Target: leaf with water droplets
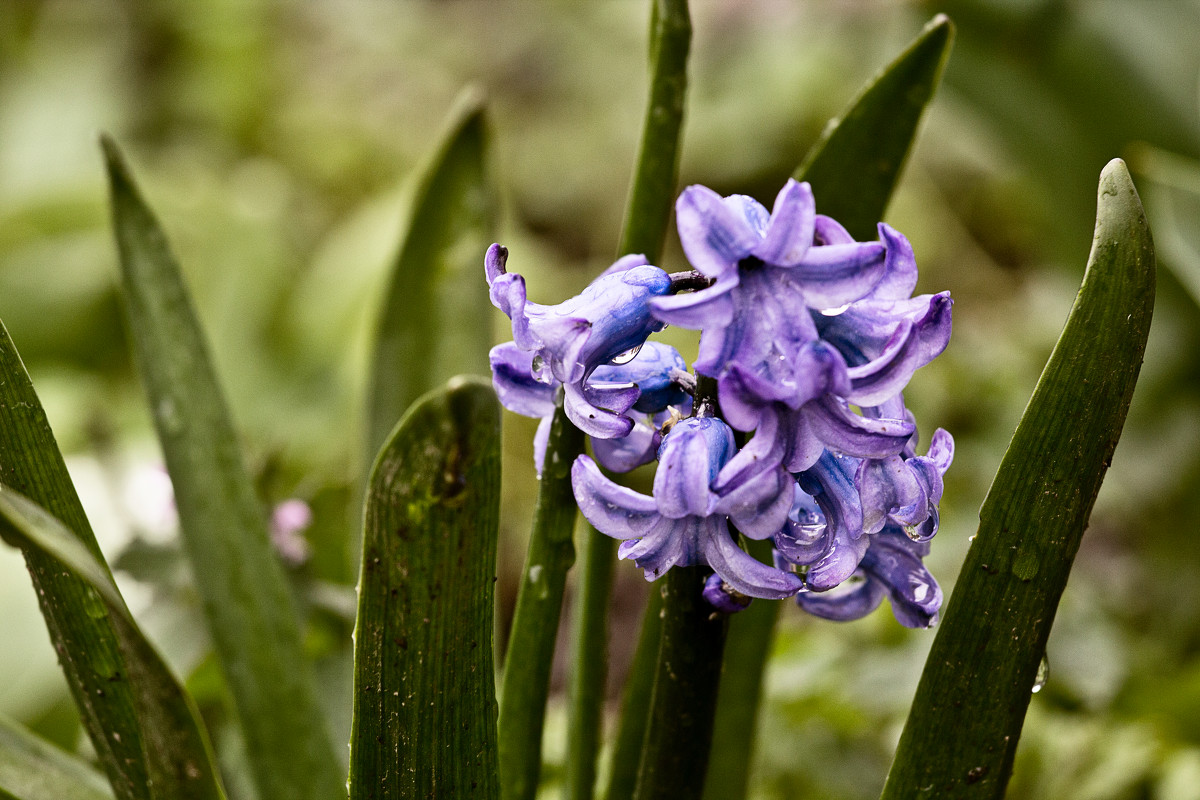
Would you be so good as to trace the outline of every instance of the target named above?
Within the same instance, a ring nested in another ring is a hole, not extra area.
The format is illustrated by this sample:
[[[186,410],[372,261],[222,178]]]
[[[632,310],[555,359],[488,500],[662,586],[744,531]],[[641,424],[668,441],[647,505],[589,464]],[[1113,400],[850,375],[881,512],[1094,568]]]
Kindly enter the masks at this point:
[[[1004,794],[1027,707],[1038,677],[1055,612],[1097,494],[1121,432],[1141,364],[1150,325],[1155,291],[1155,257],[1150,231],[1124,162],[1113,160],[1100,177],[1095,235],[1085,277],[1070,315],[1011,442],[980,513],[980,524],[931,649],[883,796],[888,800],[915,796],[924,785],[941,786],[946,797],[1001,798]]]
[[[475,379],[453,379],[448,387],[423,396],[403,417],[377,458],[369,478],[355,639],[354,712],[350,756],[349,788],[351,800],[392,800],[433,797],[498,798],[492,620],[499,507],[499,404],[490,385]]]

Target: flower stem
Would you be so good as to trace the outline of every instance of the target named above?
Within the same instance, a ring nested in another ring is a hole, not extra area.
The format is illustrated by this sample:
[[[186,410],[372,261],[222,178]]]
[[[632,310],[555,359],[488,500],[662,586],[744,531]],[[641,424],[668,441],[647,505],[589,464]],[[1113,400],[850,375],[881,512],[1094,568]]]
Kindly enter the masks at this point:
[[[625,688],[619,724],[614,743],[611,773],[608,788],[604,795],[607,800],[626,800],[632,797],[635,788],[649,714],[662,627],[662,593],[655,588],[650,594],[643,618],[641,630]]]
[[[572,538],[577,509],[570,480],[570,467],[583,448],[583,434],[568,421],[560,403],[555,413],[540,483],[534,523],[518,593],[499,697],[499,745],[501,796],[505,800],[532,800],[536,793],[541,763],[541,740],[552,663],[567,573],[576,558]]]
[[[607,672],[608,608],[615,564],[615,540],[588,526],[585,532],[586,541],[581,562],[581,585],[573,627],[572,658],[573,667],[568,690],[571,710],[568,731],[567,786],[566,797],[570,800],[592,800],[595,791],[596,755],[600,750],[602,718]]]
[[[698,800],[702,797],[713,731],[728,617],[714,613],[701,594],[707,571],[699,567],[674,567],[663,578],[662,633],[649,716],[634,800]]]

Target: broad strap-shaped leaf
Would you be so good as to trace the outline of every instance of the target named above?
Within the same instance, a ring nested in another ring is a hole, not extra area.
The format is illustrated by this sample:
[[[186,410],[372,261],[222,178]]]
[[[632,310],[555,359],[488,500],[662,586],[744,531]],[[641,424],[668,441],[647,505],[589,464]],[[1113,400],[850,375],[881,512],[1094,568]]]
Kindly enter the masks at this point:
[[[946,16],[936,16],[910,46],[865,85],[841,116],[830,123],[820,140],[809,151],[794,177],[811,182],[820,212],[841,221],[857,240],[876,239],[876,224],[882,219],[916,137],[921,118],[938,87],[953,43],[954,27]],[[713,800],[739,800],[746,795],[755,742],[754,727],[761,698],[762,678],[779,611],[777,603],[757,601],[749,609],[731,617],[726,648],[725,678],[720,690],[707,797]],[[758,557],[769,562],[768,546]]]
[[[128,682],[116,630],[93,588],[75,575],[63,572],[55,560],[35,548],[23,551],[42,612],[72,694],[101,765],[120,800],[148,797],[147,774],[133,691]],[[74,487],[40,401],[7,330],[0,323],[0,481],[22,493],[64,521],[82,544],[95,558],[101,558],[100,550]]]
[[[1155,257],[1150,232],[1137,194],[1124,163],[1114,159],[1101,173],[1096,226],[1090,259],[1078,297],[1004,457],[980,513],[981,521],[930,651],[883,795],[887,798],[930,797],[999,798],[1004,795],[1033,685],[1062,592],[1097,494],[1121,432],[1143,356],[1151,320],[1155,288]]]
[[[491,386],[477,379],[453,379],[447,388],[423,396],[404,416],[376,460],[369,480],[355,642],[354,715],[350,754],[350,795],[351,799],[499,798],[493,651],[493,608],[499,509],[499,405]]]
[[[0,798],[14,798],[18,800],[111,800],[113,796],[106,779],[89,765],[39,738],[10,719],[0,716]]]
[[[584,434],[569,421],[560,403],[555,411],[539,486],[533,524],[507,646],[500,693],[499,746],[502,794],[505,800],[531,800],[537,792],[541,762],[542,733],[555,646],[568,570],[575,561],[573,534],[577,511],[571,480],[571,468],[583,447]]]
[[[140,196],[113,141],[102,140],[110,180],[114,226],[121,262],[123,295],[135,355],[174,488],[182,535],[215,647],[245,740],[247,755],[260,795],[271,800],[326,800],[344,793],[344,781],[319,704],[311,669],[305,658],[297,616],[281,567],[270,544],[264,512],[256,498],[192,302],[159,224]]]
[[[482,97],[477,90],[468,89],[459,97],[439,145],[416,171],[408,188],[406,214],[376,334],[370,374],[368,450],[372,458],[403,413],[421,395],[461,373],[487,374],[492,312],[483,271],[483,255],[493,239],[498,207],[487,164],[488,132]]]
[[[159,800],[223,800],[223,794],[204,727],[191,699],[129,613],[104,561],[98,559],[59,521],[34,502],[7,487],[0,487],[0,538],[26,551],[38,552],[92,587],[114,623],[139,719],[145,750],[147,796]]]
[[[830,122],[823,135],[794,174],[797,179],[811,183],[819,212],[840,221],[857,240],[866,241],[877,238],[876,224],[883,219],[886,206],[914,142],[920,120],[940,82],[953,40],[954,28],[949,18],[938,14],[907,49],[866,85],[842,116]]]

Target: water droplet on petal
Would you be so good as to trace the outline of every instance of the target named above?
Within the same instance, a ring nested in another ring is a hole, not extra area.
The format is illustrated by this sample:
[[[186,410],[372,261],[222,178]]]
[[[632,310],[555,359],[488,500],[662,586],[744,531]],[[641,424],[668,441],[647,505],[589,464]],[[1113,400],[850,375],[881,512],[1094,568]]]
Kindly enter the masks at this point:
[[[1043,655],[1037,670],[1034,683],[1031,689],[1032,694],[1040,692],[1047,682],[1049,675],[1049,665],[1047,657]]]
[[[904,525],[904,533],[913,541],[921,541],[921,533],[919,527],[915,525]]]
[[[631,362],[640,352],[643,344],[639,344],[623,352],[612,358],[610,363],[617,365],[622,365]]]
[[[833,308],[820,310],[820,313],[825,316],[830,316],[830,317],[839,315],[845,312],[850,306],[850,304],[846,304]]]

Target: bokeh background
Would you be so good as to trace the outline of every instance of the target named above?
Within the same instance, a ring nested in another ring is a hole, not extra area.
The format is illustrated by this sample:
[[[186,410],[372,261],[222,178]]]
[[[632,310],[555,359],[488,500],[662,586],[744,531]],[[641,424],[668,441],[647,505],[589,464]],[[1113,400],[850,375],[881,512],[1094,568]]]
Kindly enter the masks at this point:
[[[356,486],[362,478],[362,406],[366,349],[405,203],[404,181],[432,145],[458,91],[474,83],[490,98],[494,172],[505,204],[501,238],[536,299],[552,303],[579,289],[612,260],[645,102],[646,3],[404,2],[5,0],[0,1],[0,315],[25,359],[103,546],[133,607],[198,696],[232,775],[239,755],[221,715],[223,691],[174,535],[173,506],[121,321],[97,132],[110,131],[122,145],[171,238],[194,293],[265,505],[300,497],[315,510],[305,553],[289,552],[336,738],[347,740]],[[930,566],[950,591],[992,475],[1069,309],[1089,251],[1098,174],[1110,157],[1127,158],[1145,203],[1160,255],[1159,291],[1150,343],[1131,414],[1065,593],[1048,650],[1049,680],[1032,702],[1009,795],[1016,798],[1200,798],[1200,160],[1200,4],[1194,0],[694,0],[691,85],[680,180],[770,201],[829,119],[940,10],[959,25],[950,65],[887,218],[913,241],[922,271],[920,291],[952,291],[956,334],[947,353],[915,376],[907,397],[923,431],[946,426],[958,441]],[[885,609],[847,626],[812,619],[786,608],[768,679],[752,788],[755,798],[872,798],[878,794],[933,632],[903,630]],[[87,753],[18,553],[0,549],[0,711],[69,749]],[[530,421],[507,415],[501,606],[510,607],[534,495]],[[623,562],[613,606],[613,693],[618,693],[646,588],[638,570]],[[553,796],[565,730],[557,694],[546,736],[546,796]],[[499,342],[506,320],[446,319],[446,325],[492,324]],[[663,267],[684,268],[673,231]],[[672,330],[673,343],[695,352],[688,332]]]

